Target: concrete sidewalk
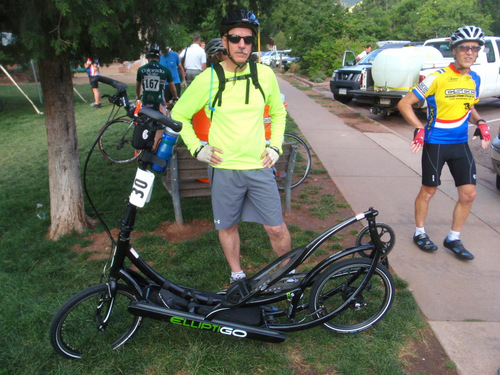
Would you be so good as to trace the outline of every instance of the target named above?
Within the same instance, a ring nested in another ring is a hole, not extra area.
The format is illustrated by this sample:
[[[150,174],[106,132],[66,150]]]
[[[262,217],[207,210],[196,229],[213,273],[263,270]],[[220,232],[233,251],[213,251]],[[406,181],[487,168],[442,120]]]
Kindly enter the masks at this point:
[[[456,189],[449,172],[443,173],[443,182],[432,201],[426,225],[426,231],[439,247],[436,253],[424,253],[413,244],[412,237],[414,231],[413,204],[421,184],[420,173],[420,154],[414,156],[409,149],[410,141],[384,127],[384,133],[362,133],[345,125],[341,119],[334,115],[284,80],[279,79],[280,88],[288,104],[288,111],[355,213],[361,212],[373,206],[380,211],[379,221],[389,224],[396,232],[396,245],[390,256],[391,266],[400,277],[408,281],[418,304],[448,355],[463,375],[496,375],[500,362],[500,192],[481,184],[477,185],[478,194],[467,222],[461,235],[462,240],[475,256],[473,261],[465,262],[458,259],[441,244],[450,229],[452,212],[456,201]],[[478,168],[478,175],[488,172],[483,168]]]

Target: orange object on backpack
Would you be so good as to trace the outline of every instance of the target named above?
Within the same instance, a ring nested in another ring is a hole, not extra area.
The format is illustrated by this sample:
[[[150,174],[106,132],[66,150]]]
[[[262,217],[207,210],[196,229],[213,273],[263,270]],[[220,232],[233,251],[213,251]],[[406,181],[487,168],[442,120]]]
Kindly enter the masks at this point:
[[[209,130],[211,123],[209,119],[206,115],[204,109],[202,109],[193,116],[192,121],[193,128],[197,136],[201,141],[208,142],[208,138]]]

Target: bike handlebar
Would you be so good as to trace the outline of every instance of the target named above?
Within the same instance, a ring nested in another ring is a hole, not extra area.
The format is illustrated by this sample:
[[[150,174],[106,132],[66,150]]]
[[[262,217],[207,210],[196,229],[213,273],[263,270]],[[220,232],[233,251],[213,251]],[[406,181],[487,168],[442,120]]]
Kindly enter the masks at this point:
[[[127,112],[127,115],[132,118],[133,114],[133,108],[131,107],[127,92],[127,88],[128,88],[127,84],[121,82],[105,76],[98,75],[90,78],[93,79],[91,80],[101,82],[107,84],[111,86],[117,90],[117,94],[113,95],[109,101],[120,107],[123,106]]]
[[[180,132],[182,128],[182,123],[174,120],[162,114],[162,113],[151,108],[146,107],[142,107],[139,112],[139,115],[143,114],[148,117],[155,121],[156,121],[162,124],[176,132]]]
[[[121,92],[126,92],[127,88],[128,88],[127,84],[120,82],[105,76],[98,75],[91,78],[101,82],[110,85],[116,89]]]
[[[154,120],[171,129],[176,132],[180,132],[182,128],[182,123],[174,120],[153,109],[146,107],[142,107],[138,114],[143,114],[148,117]],[[127,92],[128,85],[126,84],[108,77],[103,76],[99,75],[91,78],[98,81],[109,85],[115,88],[120,94],[124,100],[124,106],[127,111],[127,114],[131,117],[133,116]]]

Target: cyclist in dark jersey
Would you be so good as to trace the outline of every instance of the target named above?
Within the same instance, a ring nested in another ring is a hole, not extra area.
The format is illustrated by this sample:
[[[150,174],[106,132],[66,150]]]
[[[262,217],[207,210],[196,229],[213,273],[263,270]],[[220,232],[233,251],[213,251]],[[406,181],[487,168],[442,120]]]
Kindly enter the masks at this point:
[[[154,45],[148,49],[147,57],[149,62],[138,69],[136,81],[136,97],[141,99],[142,104],[160,111],[165,114],[166,112],[166,106],[164,94],[164,87],[167,82],[171,92],[174,93],[174,99],[178,98],[176,88],[170,71],[167,67],[160,65],[160,50],[158,46]]]
[[[424,223],[427,216],[430,201],[439,187],[442,167],[447,163],[458,191],[458,201],[453,212],[453,218],[450,232],[443,242],[444,246],[450,250],[459,258],[465,260],[471,260],[475,257],[465,248],[460,239],[460,233],[467,218],[476,195],[476,169],[474,160],[468,145],[468,127],[469,121],[477,125],[475,134],[481,138],[483,149],[486,149],[490,140],[489,127],[479,115],[474,106],[479,100],[480,77],[470,69],[484,43],[484,32],[477,26],[465,26],[458,29],[451,37],[450,46],[456,61],[447,67],[431,74],[400,101],[398,108],[406,120],[416,128],[414,140],[411,145],[411,152],[416,153],[422,149],[422,185],[415,202],[415,213],[416,229],[413,240],[422,251],[435,252],[437,247],[425,232]],[[424,99],[428,100],[427,123],[423,126],[411,106]]]

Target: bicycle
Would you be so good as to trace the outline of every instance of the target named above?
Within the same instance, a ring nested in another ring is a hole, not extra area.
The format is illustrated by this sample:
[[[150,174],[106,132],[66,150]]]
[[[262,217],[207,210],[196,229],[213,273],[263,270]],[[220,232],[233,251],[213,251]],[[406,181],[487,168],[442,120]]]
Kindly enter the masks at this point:
[[[135,149],[132,145],[132,141],[135,127],[135,121],[134,112],[136,107],[129,102],[127,91],[127,85],[104,76],[96,76],[96,79],[101,82],[112,86],[117,90],[115,94],[111,95],[103,95],[102,98],[108,98],[108,102],[113,104],[108,120],[100,130],[97,143],[99,150],[105,159],[116,164],[129,163],[137,159],[143,151]],[[118,116],[119,109],[128,105],[125,116]]]
[[[291,187],[292,189],[300,185],[308,176],[311,169],[311,154],[309,148],[303,139],[296,135],[291,133],[284,133],[284,138],[283,143],[295,143],[297,146],[297,154],[293,171]],[[285,186],[278,185],[279,190],[283,190]]]
[[[285,132],[283,138],[283,143],[295,143],[297,146],[297,154],[294,167],[291,186],[292,189],[298,186],[307,178],[311,168],[311,155],[310,150],[305,141],[297,135],[289,132]],[[269,110],[267,105],[264,112],[264,123],[266,142],[268,144],[270,143],[271,131],[271,125],[272,119],[269,115]],[[279,189],[283,191],[284,187],[282,184],[278,184]],[[286,108],[289,105],[285,102],[283,102]]]
[[[77,359],[109,348],[118,349],[134,335],[144,318],[159,319],[177,325],[238,338],[245,338],[277,343],[286,339],[285,333],[323,325],[336,333],[353,333],[365,330],[382,319],[391,306],[395,292],[394,281],[388,269],[380,262],[385,262],[393,246],[384,246],[378,235],[377,210],[371,208],[330,228],[307,244],[294,249],[275,260],[253,275],[217,292],[200,290],[176,284],[162,275],[145,261],[131,245],[130,239],[138,209],[145,205],[151,195],[155,174],[148,169],[152,163],[158,163],[158,159],[149,148],[142,152],[130,196],[126,202],[126,207],[117,241],[113,239],[108,229],[114,249],[97,285],[84,289],[66,301],[55,315],[49,329],[50,342],[56,352],[66,358]],[[370,242],[345,249],[330,255],[313,266],[308,272],[294,273],[297,268],[337,232],[364,219],[368,221],[368,232],[372,238]],[[156,129],[160,126],[167,126],[178,132],[180,124],[152,109],[144,108],[140,111],[141,120]],[[133,270],[125,264],[126,260],[133,265]],[[367,257],[353,256],[361,253],[368,254]]]

